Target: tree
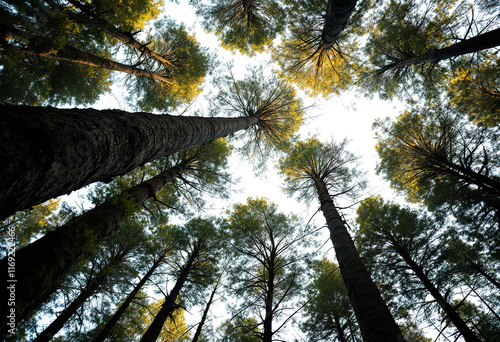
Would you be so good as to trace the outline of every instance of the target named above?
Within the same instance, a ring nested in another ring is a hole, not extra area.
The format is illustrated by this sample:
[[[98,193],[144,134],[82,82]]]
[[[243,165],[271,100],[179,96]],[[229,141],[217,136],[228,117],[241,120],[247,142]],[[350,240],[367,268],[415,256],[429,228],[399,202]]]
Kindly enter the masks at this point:
[[[301,279],[301,271],[299,246],[303,245],[307,234],[299,228],[300,223],[296,217],[286,215],[278,212],[276,205],[261,198],[248,198],[247,203],[234,205],[227,220],[227,232],[230,237],[232,263],[229,267],[231,288],[237,298],[241,299],[236,308],[236,316],[240,321],[247,317],[255,318],[255,327],[260,332],[252,334],[259,336],[260,341],[271,342],[284,326],[294,313],[286,313],[289,309],[286,304],[299,294]]]
[[[198,14],[202,16],[205,29],[218,35],[223,47],[229,50],[235,49],[243,54],[253,56],[257,53],[263,52],[265,48],[271,45],[274,39],[280,33],[282,33],[285,27],[285,19],[286,15],[281,1],[271,0],[231,0],[229,1],[219,0],[213,2],[209,5],[202,4],[198,4]]]
[[[138,26],[131,28],[132,20],[112,18],[102,10],[110,5],[103,2],[98,4],[88,5],[76,0],[70,1],[71,5],[63,4],[48,0],[33,8],[46,15],[48,23],[36,23],[40,19],[36,14],[27,16],[35,22],[34,28],[26,18],[18,19],[19,14],[6,7],[5,15],[9,24],[4,24],[1,29],[5,54],[3,54],[7,68],[6,72],[17,76],[17,66],[29,65],[25,61],[33,60],[38,65],[37,59],[54,59],[65,62],[69,70],[78,69],[67,64],[75,63],[88,66],[122,72],[138,77],[127,77],[126,82],[130,91],[130,97],[135,107],[149,111],[153,109],[170,110],[182,103],[191,101],[201,90],[200,86],[209,67],[209,57],[206,50],[202,49],[193,36],[188,34],[182,25],[177,25],[173,20],[160,20],[155,23],[155,35],[146,37],[148,43],[141,43],[136,40],[132,31],[141,29],[144,25],[143,20],[151,15],[147,13],[141,14],[145,9],[151,10],[158,5],[147,1],[135,1],[145,7],[138,10],[140,16],[130,15]],[[67,95],[62,97],[37,88],[35,84],[33,89],[40,90],[41,94],[25,94],[24,90],[20,95],[11,91],[7,94],[10,103],[17,104],[16,100],[25,95],[28,99],[34,98],[40,103],[55,103],[65,100],[86,103],[83,99],[89,98],[85,95],[90,89],[82,94],[66,91]],[[112,49],[117,43],[124,48],[124,54],[118,54]],[[15,77],[11,77],[8,81],[19,84]],[[46,93],[50,98],[37,98]],[[88,41],[88,45],[82,44],[79,40]],[[94,101],[99,93],[94,90]],[[27,59],[30,54],[39,57]],[[82,85],[86,85],[81,80],[77,80]],[[124,55],[126,61],[120,62]],[[95,70],[96,76],[101,73]],[[55,83],[49,80],[48,85]],[[49,73],[53,70],[45,68]],[[50,65],[55,63],[43,62]]]
[[[165,258],[172,252],[171,240],[168,231],[168,227],[160,226],[154,233],[152,241],[146,245],[146,250],[150,264],[149,268],[125,299],[121,303],[113,315],[105,324],[97,336],[93,340],[93,342],[102,342],[107,338],[129,307],[132,302],[137,299],[141,290],[148,281],[153,275],[160,265],[165,262]]]
[[[496,47],[500,44],[499,35],[499,29],[493,28],[497,19],[493,16],[481,18],[481,10],[472,6],[469,2],[464,2],[458,5],[449,1],[424,2],[414,1],[390,1],[376,16],[375,28],[370,35],[366,44],[365,51],[372,66],[370,72],[372,76],[363,74],[362,81],[366,89],[379,91],[380,95],[385,98],[391,98],[395,95],[402,95],[409,90],[410,94],[430,96],[434,96],[441,88],[449,69],[454,69],[454,58],[461,57],[470,58],[469,54],[476,54],[480,51]],[[468,22],[467,14],[470,10],[472,19]],[[448,60],[446,64],[437,65],[442,60]],[[470,37],[474,30],[478,31],[474,37]],[[478,59],[488,59],[488,57],[477,56]]]
[[[217,329],[222,330],[222,338],[217,341],[224,342],[222,341],[237,342],[258,342],[262,341],[260,337],[260,333],[258,328],[256,319],[252,318],[237,318],[233,320],[227,320],[221,324],[221,326]]]
[[[60,284],[66,274],[75,264],[89,253],[89,245],[98,244],[117,229],[120,223],[130,216],[150,198],[156,198],[156,194],[169,182],[183,173],[197,170],[196,164],[205,161],[213,165],[212,170],[216,174],[225,164],[228,151],[225,142],[211,145],[204,150],[194,150],[184,153],[178,163],[150,179],[142,182],[111,197],[94,208],[69,221],[31,244],[16,252],[16,261],[18,266],[16,270],[16,278],[20,283],[16,289],[17,298],[16,303],[16,317],[19,321],[28,315],[31,310],[37,309]],[[212,173],[206,182],[217,180]],[[8,258],[4,258],[1,265],[7,265]],[[210,151],[210,146],[215,146],[214,150]]]
[[[296,0],[291,3],[290,14],[290,34],[284,37],[282,44],[274,52],[273,57],[279,64],[286,79],[297,84],[301,89],[309,91],[313,95],[320,94],[324,96],[344,90],[351,84],[352,68],[356,66],[349,63],[348,59],[356,48],[354,37],[360,32],[358,24],[364,10],[369,4],[365,2],[355,10],[357,0]]]
[[[312,283],[308,292],[308,297],[312,298],[306,306],[305,311],[306,321],[302,324],[302,328],[307,334],[310,341],[329,341],[333,338],[340,342],[357,341],[358,328],[354,321],[354,315],[343,279],[338,271],[338,266],[327,259],[324,259],[319,262],[314,263],[311,270],[313,275]]]
[[[117,110],[101,111],[90,109],[61,109],[23,106],[2,106],[3,115],[0,122],[4,129],[0,134],[2,140],[1,155],[8,165],[0,172],[2,179],[0,186],[2,193],[0,219],[4,219],[8,215],[54,197],[68,193],[96,181],[104,181],[127,172],[140,165],[186,148],[223,137],[244,129],[252,128],[257,139],[263,138],[262,144],[279,144],[281,140],[289,138],[302,124],[302,109],[298,106],[292,89],[284,83],[273,84],[271,79],[266,82],[262,75],[253,74],[251,80],[235,82],[229,93],[222,92],[219,99],[226,95],[230,97],[220,100],[231,106],[234,102],[239,107],[226,109],[244,116],[239,118],[216,118],[180,117],[142,113],[130,113]],[[239,97],[242,92],[253,93],[251,99],[245,100]],[[256,87],[264,85],[268,87],[263,91]],[[35,170],[29,165],[39,165]]]
[[[489,221],[498,221],[500,182],[497,168],[498,160],[496,145],[496,131],[478,127],[463,120],[460,114],[445,106],[430,105],[425,109],[417,107],[404,113],[395,121],[378,121],[373,126],[378,129],[378,140],[377,151],[381,160],[377,171],[384,174],[394,188],[406,194],[408,199],[413,202],[423,202],[432,210],[442,207],[453,212],[456,217],[468,222],[479,220],[480,224]]]
[[[364,200],[358,209],[357,221],[360,226],[359,244],[365,258],[374,264],[379,264],[379,271],[389,278],[396,276],[400,278],[408,277],[408,271],[412,272],[411,277],[418,279],[418,284],[411,286],[412,279],[407,282],[402,282],[401,287],[407,295],[416,292],[408,289],[422,287],[428,292],[419,296],[424,298],[427,293],[431,295],[449,320],[453,323],[462,336],[467,341],[479,341],[479,339],[467,325],[453,306],[442,292],[450,277],[448,273],[439,266],[440,237],[437,231],[437,224],[427,215],[418,215],[417,212],[391,203],[385,203],[379,198],[372,197]]]
[[[177,227],[176,231],[172,230],[174,245],[177,254],[174,263],[173,273],[176,280],[174,285],[167,296],[165,294],[165,300],[150,326],[142,337],[141,341],[155,341],[159,334],[165,321],[179,305],[177,301],[182,291],[184,298],[188,293],[190,289],[195,291],[199,287],[203,288],[212,281],[217,261],[219,249],[222,247],[223,241],[217,228],[212,220],[197,218],[193,218],[183,227]]]
[[[335,197],[353,191],[359,184],[353,184],[356,174],[349,166],[355,161],[355,157],[346,150],[346,140],[339,144],[323,144],[313,138],[303,141],[299,141],[284,158],[280,160],[279,169],[284,176],[288,192],[293,193],[299,193],[300,198],[307,199],[313,198],[315,192],[319,199],[321,208],[325,217],[341,272],[364,340],[369,341],[401,341],[403,338],[400,331],[359,255],[347,229],[345,223],[334,202]]]

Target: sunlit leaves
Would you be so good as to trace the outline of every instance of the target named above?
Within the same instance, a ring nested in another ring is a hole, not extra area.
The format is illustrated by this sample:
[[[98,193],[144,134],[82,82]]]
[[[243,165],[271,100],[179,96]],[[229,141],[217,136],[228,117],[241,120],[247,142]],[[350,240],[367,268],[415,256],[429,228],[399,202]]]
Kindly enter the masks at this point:
[[[302,141],[297,142],[294,147],[289,150],[286,156],[280,159],[279,164],[279,170],[285,177],[285,182],[287,191],[292,194],[297,193],[299,198],[309,201],[316,197],[316,181],[322,180],[330,191],[332,196],[348,193],[363,185],[363,182],[358,180],[357,184],[354,183],[357,176],[359,176],[359,172],[352,168],[356,163],[357,158],[347,150],[348,140],[337,143],[332,142],[328,143],[322,143],[313,137]]]
[[[286,16],[283,6],[279,1],[271,0],[214,0],[211,5],[202,5],[197,12],[204,18],[204,25],[207,30],[218,35],[223,47],[229,50],[237,50],[242,53],[252,56],[260,52],[272,44],[274,38],[284,30],[284,20]]]

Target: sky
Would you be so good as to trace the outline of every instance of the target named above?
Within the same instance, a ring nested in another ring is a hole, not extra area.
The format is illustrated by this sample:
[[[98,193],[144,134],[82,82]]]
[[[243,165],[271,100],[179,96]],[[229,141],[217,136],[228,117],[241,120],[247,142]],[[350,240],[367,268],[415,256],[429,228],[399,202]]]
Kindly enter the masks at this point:
[[[370,128],[376,118],[394,117],[402,112],[404,106],[400,103],[380,100],[376,98],[368,99],[355,92],[347,92],[328,98],[308,98],[299,90],[298,94],[302,97],[306,107],[315,104],[307,112],[305,123],[299,134],[304,138],[314,135],[321,141],[340,141],[347,137],[350,141],[349,150],[360,157],[360,164],[368,179],[368,185],[359,200],[372,195],[382,195],[387,201],[397,198],[389,187],[388,183],[375,174],[377,159],[375,148],[375,132]],[[317,203],[313,202],[308,206],[286,196],[282,190],[283,184],[282,180],[271,163],[267,172],[259,177],[254,174],[253,164],[234,153],[230,160],[230,173],[241,179],[230,202],[215,201],[211,203],[210,214],[221,215],[235,203],[246,202],[247,197],[265,197],[278,204],[281,211],[285,213],[292,213],[303,217],[306,222],[318,209]],[[248,65],[267,65],[267,54],[250,58],[218,48],[217,38],[213,35],[204,32],[192,8],[188,6],[186,0],[179,0],[180,4],[167,2],[165,12],[175,19],[184,23],[190,32],[195,34],[198,41],[212,51],[216,51],[222,63],[232,61],[236,78],[243,76]],[[119,88],[114,88],[112,93],[103,97],[93,107],[100,109],[115,109],[130,110],[121,95]],[[186,319],[195,323],[198,316],[197,309],[186,312]],[[351,202],[354,206],[344,211],[351,223],[355,215],[355,203]],[[64,199],[70,202],[79,201],[77,196],[86,190],[75,192]],[[211,313],[219,317],[218,322],[225,314],[220,304]],[[202,109],[206,104],[200,96],[200,100],[191,105],[193,109]],[[324,225],[324,220],[320,212],[315,218],[313,225]],[[327,244],[327,248],[322,253],[333,259],[331,244]],[[326,241],[329,235],[325,228],[321,239]]]

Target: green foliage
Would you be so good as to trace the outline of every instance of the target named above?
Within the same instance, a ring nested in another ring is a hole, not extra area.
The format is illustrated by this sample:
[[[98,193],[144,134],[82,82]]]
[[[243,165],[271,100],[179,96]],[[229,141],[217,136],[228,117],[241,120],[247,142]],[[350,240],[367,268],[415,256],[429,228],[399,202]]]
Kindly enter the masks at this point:
[[[262,341],[259,334],[258,326],[258,322],[253,318],[246,318],[240,319],[228,320],[222,323],[218,330],[221,332],[222,338],[217,341],[224,342],[258,342]]]
[[[455,106],[459,111],[468,115],[469,119],[480,125],[485,126],[492,127],[500,125],[500,88],[498,84],[500,77],[500,59],[496,58],[492,55],[491,60],[472,68],[467,65],[457,68],[454,73],[454,76],[449,83],[447,91],[451,104]]]
[[[302,269],[300,261],[303,255],[299,248],[305,244],[307,235],[300,227],[301,223],[296,217],[279,213],[276,205],[262,198],[248,198],[245,204],[240,203],[234,205],[232,210],[228,212],[226,232],[229,236],[231,248],[228,252],[233,260],[229,266],[229,280],[231,288],[240,301],[234,309],[239,320],[249,317],[257,319],[258,325],[264,325],[264,317],[270,317],[273,322],[289,317],[293,312],[290,306],[291,300],[296,296],[300,294]],[[282,327],[275,327],[269,332],[265,326],[260,332],[261,336],[277,334]]]
[[[255,117],[259,118],[259,123],[248,130],[250,137],[242,151],[251,157],[259,157],[261,162],[271,155],[273,151],[285,149],[289,144],[291,139],[303,123],[304,108],[301,100],[297,98],[295,91],[288,83],[278,80],[277,77],[264,75],[262,67],[247,70],[248,76],[242,80],[236,80],[231,72],[229,76],[217,78],[216,83],[219,91],[215,99],[215,105],[217,110],[228,116],[242,116]]]
[[[354,169],[357,158],[345,149],[349,141],[345,140],[337,144],[333,142],[327,143],[322,143],[315,138],[310,138],[303,141],[298,141],[293,148],[288,151],[286,156],[279,159],[279,170],[285,177],[286,191],[291,194],[298,194],[299,198],[308,202],[317,197],[316,192],[316,182],[322,179],[333,196],[348,193],[354,195],[356,188],[361,189],[364,185],[363,181],[356,180],[360,173]]]
[[[198,14],[202,16],[205,29],[216,34],[221,42],[224,48],[230,50],[236,50],[243,54],[253,56],[257,53],[261,53],[268,47],[272,45],[273,41],[279,33],[283,32],[286,16],[283,4],[279,1],[271,0],[219,0],[212,1],[210,5],[202,5],[198,7]]]
[[[423,202],[432,210],[440,208],[452,209],[456,217],[468,222],[479,220],[483,222],[491,221],[498,209],[497,195],[499,175],[498,176],[497,134],[496,130],[488,130],[466,122],[460,114],[447,107],[428,104],[425,109],[417,107],[405,112],[395,122],[377,121],[373,127],[378,128],[377,136],[379,140],[377,151],[381,160],[377,171],[384,174],[394,188],[407,195],[407,199],[413,202]]]
[[[128,50],[130,61],[138,63],[142,63],[142,67],[169,78],[167,83],[143,77],[127,78],[127,84],[129,91],[129,103],[138,109],[146,111],[158,110],[163,111],[171,111],[183,103],[190,103],[202,90],[201,85],[209,68],[211,61],[206,48],[202,48],[193,35],[189,34],[184,26],[176,24],[173,20],[166,19],[155,22],[155,34],[147,38],[153,51],[161,51],[161,55],[169,61],[168,66],[151,58],[147,58],[133,50]]]
[[[311,285],[308,290],[308,297],[312,297],[305,309],[305,317],[306,319],[302,325],[302,329],[307,333],[310,341],[330,341],[336,337],[340,341],[356,340],[359,333],[358,328],[355,322],[354,314],[344,282],[337,265],[326,259],[322,259],[324,260],[313,263],[311,271],[313,279]]]
[[[359,66],[353,57],[357,49],[356,39],[364,32],[359,22],[365,10],[370,6],[369,1],[363,1],[356,7],[354,15],[350,18],[333,45],[324,45],[322,34],[326,21],[328,2],[323,0],[295,0],[291,2],[289,23],[290,27],[289,33],[283,37],[281,44],[273,52],[273,58],[279,65],[282,71],[282,77],[288,81],[296,84],[310,95],[318,95],[327,96],[333,93],[338,95],[342,90],[346,90],[352,85],[354,72]]]

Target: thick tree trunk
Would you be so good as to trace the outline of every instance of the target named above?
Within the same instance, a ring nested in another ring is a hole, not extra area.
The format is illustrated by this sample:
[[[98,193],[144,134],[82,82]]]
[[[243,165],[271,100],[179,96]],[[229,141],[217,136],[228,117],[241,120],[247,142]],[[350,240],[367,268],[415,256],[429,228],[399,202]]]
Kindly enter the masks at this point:
[[[500,45],[500,29],[496,29],[459,42],[441,49],[432,50],[424,54],[406,59],[391,63],[381,67],[376,72],[380,74],[392,69],[403,68],[409,66],[427,63],[435,63],[442,60],[461,56],[466,54],[478,52],[487,49],[495,47]]]
[[[357,0],[329,0],[327,6],[326,22],[322,31],[322,38],[321,43],[323,47],[328,48],[332,47],[337,40],[341,33],[344,29],[347,24],[349,18],[352,14],[356,6]]]
[[[368,342],[378,342],[382,341],[387,342],[400,342],[405,341],[400,330],[382,298],[367,269],[360,257],[340,215],[335,206],[329,194],[325,183],[320,179],[315,180],[317,190],[321,205],[321,209],[326,219],[341,273],[363,337],[363,341]]]
[[[160,310],[155,317],[155,318],[140,341],[143,342],[154,342],[156,341],[167,318],[172,315],[177,306],[176,301],[179,294],[187,279],[195,262],[199,255],[200,249],[195,248],[183,268],[173,288],[165,300]]]
[[[19,47],[18,49],[24,53],[37,55],[43,57],[96,67],[131,74],[136,76],[145,77],[165,83],[169,83],[171,81],[165,76],[129,65],[120,63],[107,58],[88,53],[84,51],[68,45],[60,47],[56,46],[50,39],[39,36],[28,36],[21,31],[9,26],[0,24],[0,30],[3,30],[3,40],[8,40],[8,38],[13,36],[23,40],[29,40],[25,47]],[[11,47],[16,48],[16,46]]]
[[[17,251],[15,257],[16,300],[15,305],[17,322],[25,318],[31,311],[35,310],[59,287],[68,271],[83,257],[89,253],[89,245],[98,244],[106,237],[112,233],[124,219],[137,207],[156,194],[164,185],[179,176],[185,170],[186,164],[183,162],[162,173],[129,189],[97,206],[55,230],[49,232],[41,238]],[[8,266],[8,261],[7,257],[0,261],[0,269],[6,270]],[[2,315],[2,332],[6,329],[6,315]],[[7,303],[2,303],[2,312],[8,312]],[[7,291],[5,286],[2,291]]]
[[[106,324],[99,334],[92,342],[101,342],[105,340],[110,332],[117,323],[121,317],[135,298],[137,294],[152,275],[160,264],[162,263],[167,254],[166,250],[153,264],[152,266],[130,293],[114,314]]]
[[[479,342],[480,340],[466,324],[455,310],[452,305],[447,302],[427,276],[421,267],[415,262],[404,248],[396,244],[396,250],[401,256],[419,279],[424,286],[442,309],[448,318],[455,326],[466,342]]]
[[[109,181],[113,177],[124,174],[136,167],[186,148],[223,137],[258,124],[258,117],[227,118],[209,118],[157,115],[146,113],[133,113],[116,110],[72,109],[60,109],[49,107],[11,106],[0,105],[0,159],[2,163],[0,170],[0,221],[19,210],[23,210],[47,200],[73,191],[97,181]]]
[[[83,305],[85,301],[93,295],[110,274],[114,270],[122,263],[128,251],[124,251],[116,255],[108,264],[103,271],[99,272],[89,283],[86,287],[58,316],[52,323],[41,332],[33,342],[49,342],[72,316],[76,313],[79,308]]]

